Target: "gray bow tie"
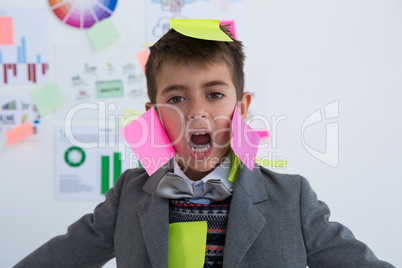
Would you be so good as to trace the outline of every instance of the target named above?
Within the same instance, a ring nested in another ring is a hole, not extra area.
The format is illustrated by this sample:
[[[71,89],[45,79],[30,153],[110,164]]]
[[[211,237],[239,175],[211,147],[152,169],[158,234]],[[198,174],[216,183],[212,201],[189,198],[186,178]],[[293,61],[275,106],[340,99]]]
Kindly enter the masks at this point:
[[[209,199],[215,201],[222,201],[232,195],[232,190],[227,186],[219,179],[215,180],[210,180],[205,183],[201,183],[198,185],[194,185],[177,175],[169,172],[162,179],[159,184],[157,188],[157,192],[158,196],[162,198],[173,199],[180,199],[184,198],[189,199],[200,199],[204,198]]]

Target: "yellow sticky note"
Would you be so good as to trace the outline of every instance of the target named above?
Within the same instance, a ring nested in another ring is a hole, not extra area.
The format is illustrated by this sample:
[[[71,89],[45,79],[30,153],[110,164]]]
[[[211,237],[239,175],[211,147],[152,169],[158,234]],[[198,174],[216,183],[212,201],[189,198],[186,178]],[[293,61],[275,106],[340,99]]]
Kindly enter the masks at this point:
[[[145,74],[145,67],[148,60],[148,58],[150,54],[150,53],[149,49],[144,49],[146,50],[141,51],[136,54],[136,56]]]
[[[92,44],[95,48],[98,51],[110,45],[116,41],[120,36],[120,34],[114,24],[111,18],[107,18],[95,24],[87,31],[87,34]]]
[[[13,31],[13,18],[11,17],[0,17],[0,45],[12,45],[14,44]]]
[[[283,168],[287,166],[287,161],[278,160],[274,160],[262,159],[256,158],[255,161],[258,165],[264,166],[277,167],[283,167]]]
[[[6,132],[5,133],[6,141],[6,145],[10,145],[14,143],[18,142],[23,139],[24,139],[34,133],[33,127],[29,121],[26,121],[26,122]]]
[[[230,182],[235,183],[235,182],[237,175],[239,169],[238,169],[241,162],[240,158],[231,150],[231,168],[228,179]]]
[[[50,113],[62,106],[64,104],[64,100],[58,86],[56,82],[52,81],[37,88],[30,92],[34,102],[39,112],[42,116]]]
[[[143,113],[137,110],[133,109],[127,108],[124,113],[124,119],[122,120],[121,124],[124,128],[126,126],[133,121],[143,114]]]
[[[233,42],[233,40],[222,31],[219,26],[219,20],[214,20],[192,19],[170,19],[170,25],[173,29],[182,34],[191,37],[201,39],[216,41],[222,41]]]
[[[182,222],[169,224],[169,235],[168,258],[168,268],[195,268],[204,266],[206,245],[207,229],[207,221],[199,221],[197,222]]]
[[[140,46],[142,47],[150,47],[154,45],[154,43],[150,41],[149,41],[144,44]]]

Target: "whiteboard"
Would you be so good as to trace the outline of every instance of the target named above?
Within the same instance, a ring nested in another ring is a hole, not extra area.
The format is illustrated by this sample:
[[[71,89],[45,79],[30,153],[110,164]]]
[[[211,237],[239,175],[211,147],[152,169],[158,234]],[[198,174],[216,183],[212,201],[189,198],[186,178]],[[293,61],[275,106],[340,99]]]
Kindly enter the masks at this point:
[[[402,236],[401,194],[402,182],[399,166],[402,159],[402,126],[400,122],[402,77],[402,16],[402,3],[397,1],[349,1],[343,0],[335,1],[297,0],[275,1],[249,0],[249,10],[245,11],[249,29],[246,51],[246,90],[255,93],[251,106],[253,113],[263,116],[270,125],[271,139],[266,141],[269,146],[259,152],[260,155],[286,159],[288,163],[285,169],[273,168],[275,172],[301,174],[307,178],[320,199],[328,204],[332,213],[331,220],[340,222],[350,228],[357,238],[367,244],[379,258],[386,260],[397,266],[402,266],[400,247]],[[84,201],[55,201],[54,190],[55,127],[63,122],[63,114],[58,113],[43,117],[41,122],[45,126],[42,140],[28,140],[0,150],[1,175],[0,202],[1,227],[0,232],[0,267],[10,267],[52,237],[66,232],[67,226],[83,215],[91,212],[98,202]],[[131,44],[137,48],[146,42],[146,1],[119,0],[113,19],[121,34],[116,46]],[[55,52],[60,45],[80,45],[87,50],[90,45],[84,31],[63,25],[49,10],[45,27],[48,31],[50,77],[54,79],[59,75],[54,68]],[[48,8],[47,1],[37,0],[0,1],[0,7],[33,7]],[[26,96],[34,86],[13,86],[0,86],[0,95],[14,94]],[[118,101],[118,107],[124,105],[144,109],[142,103],[125,99]],[[112,267],[116,266],[112,260],[105,266]],[[113,46],[105,52],[113,54]]]

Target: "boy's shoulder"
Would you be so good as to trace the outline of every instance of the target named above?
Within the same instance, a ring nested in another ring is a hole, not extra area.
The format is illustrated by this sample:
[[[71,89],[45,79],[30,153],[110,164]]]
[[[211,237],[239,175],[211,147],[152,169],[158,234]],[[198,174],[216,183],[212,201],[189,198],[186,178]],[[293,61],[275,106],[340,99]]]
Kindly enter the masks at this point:
[[[120,184],[121,183],[123,187],[127,187],[128,186],[137,188],[141,188],[145,185],[149,178],[149,176],[144,168],[140,167],[142,168],[134,168],[126,170],[120,177],[119,180],[121,180]]]
[[[279,173],[262,166],[258,166],[263,179],[265,185],[267,185],[272,189],[289,189],[296,188],[300,189],[301,186],[303,182],[307,180],[302,176],[298,174],[293,174]]]

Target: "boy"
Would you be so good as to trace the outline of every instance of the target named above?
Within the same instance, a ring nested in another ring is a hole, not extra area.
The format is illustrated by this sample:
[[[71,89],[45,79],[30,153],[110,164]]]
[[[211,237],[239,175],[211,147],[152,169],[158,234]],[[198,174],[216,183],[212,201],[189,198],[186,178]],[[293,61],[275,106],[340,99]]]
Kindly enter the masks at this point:
[[[150,176],[141,168],[126,171],[106,195],[106,201],[98,205],[93,214],[88,214],[69,227],[66,235],[55,237],[19,263],[15,267],[99,267],[115,256],[118,267],[168,267],[168,253],[169,223],[195,221],[208,221],[208,227],[204,267],[327,267],[394,267],[388,263],[378,260],[368,247],[356,239],[348,229],[340,224],[328,221],[329,211],[326,205],[318,200],[306,180],[301,176],[277,174],[257,165],[251,170],[241,164],[235,166],[233,153],[230,147],[230,121],[237,105],[240,116],[245,119],[251,100],[251,94],[243,92],[244,82],[243,66],[244,58],[241,42],[234,40],[230,42],[203,40],[186,36],[172,29],[152,47],[146,68],[147,83],[150,102],[146,103],[146,110],[155,107],[167,133],[177,152],[176,156]],[[218,191],[207,192],[206,187],[215,187]],[[182,190],[190,185],[189,193]]]

